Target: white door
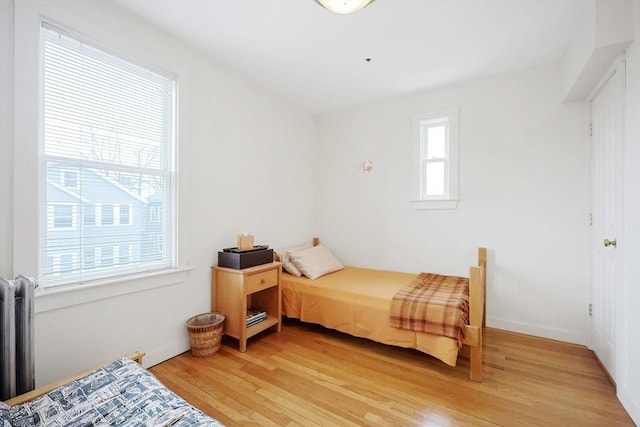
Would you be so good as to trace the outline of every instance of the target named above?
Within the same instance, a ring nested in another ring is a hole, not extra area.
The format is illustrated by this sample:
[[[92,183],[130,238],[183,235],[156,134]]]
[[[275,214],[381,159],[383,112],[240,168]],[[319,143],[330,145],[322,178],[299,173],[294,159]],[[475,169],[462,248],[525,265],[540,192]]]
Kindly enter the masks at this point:
[[[591,214],[590,258],[591,272],[591,300],[592,308],[590,345],[593,350],[612,378],[616,381],[616,327],[617,299],[622,281],[622,253],[624,242],[620,241],[622,233],[623,208],[622,204],[623,184],[624,89],[624,61],[618,60],[609,70],[590,98],[591,114]]]

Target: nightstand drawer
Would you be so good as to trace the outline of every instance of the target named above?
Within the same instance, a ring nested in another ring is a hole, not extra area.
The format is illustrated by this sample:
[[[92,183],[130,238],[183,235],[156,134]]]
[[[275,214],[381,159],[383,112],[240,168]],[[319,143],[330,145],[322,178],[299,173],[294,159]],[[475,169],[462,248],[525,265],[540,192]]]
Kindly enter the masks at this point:
[[[247,274],[246,281],[246,293],[252,293],[274,286],[278,285],[278,269],[272,269],[264,272],[248,275]]]

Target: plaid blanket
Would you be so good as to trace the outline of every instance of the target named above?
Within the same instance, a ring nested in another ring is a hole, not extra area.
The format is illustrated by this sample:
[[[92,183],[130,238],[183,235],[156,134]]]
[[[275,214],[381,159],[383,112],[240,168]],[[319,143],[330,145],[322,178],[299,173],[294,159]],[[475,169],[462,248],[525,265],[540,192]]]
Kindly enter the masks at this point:
[[[397,292],[392,299],[390,322],[393,327],[440,335],[456,339],[460,348],[465,338],[465,326],[468,322],[469,312],[469,282],[468,278],[453,276],[446,276],[428,273],[420,273],[412,282]]]

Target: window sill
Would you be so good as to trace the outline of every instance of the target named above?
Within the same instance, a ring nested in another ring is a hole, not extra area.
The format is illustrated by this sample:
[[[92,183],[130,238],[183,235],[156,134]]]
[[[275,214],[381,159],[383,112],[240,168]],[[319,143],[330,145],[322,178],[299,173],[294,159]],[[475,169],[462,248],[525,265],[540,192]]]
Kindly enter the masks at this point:
[[[167,270],[106,281],[97,282],[80,286],[72,286],[61,288],[37,289],[35,295],[35,313],[41,313],[67,307],[114,297],[183,283],[187,278],[193,267],[183,267]]]
[[[458,205],[459,199],[449,199],[445,200],[411,200],[411,207],[415,210],[451,210],[456,209]]]

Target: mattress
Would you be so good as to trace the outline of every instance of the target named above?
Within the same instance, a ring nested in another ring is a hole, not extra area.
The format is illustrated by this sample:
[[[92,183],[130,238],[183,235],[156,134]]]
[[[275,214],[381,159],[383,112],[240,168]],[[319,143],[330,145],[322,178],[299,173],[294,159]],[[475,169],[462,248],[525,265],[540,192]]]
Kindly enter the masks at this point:
[[[413,280],[417,274],[385,271],[352,267],[347,267],[342,270],[326,275],[314,280],[303,277],[299,277],[283,272],[281,281],[283,311],[286,316],[306,322],[314,323],[355,336],[369,339],[382,343],[407,348],[412,348],[433,356],[451,366],[457,365],[458,345],[456,339],[419,332],[391,327],[389,323],[391,302],[394,294]]]
[[[9,407],[0,408],[0,426],[77,426],[96,425],[139,426],[143,425],[164,426],[200,426],[221,427],[221,422],[209,417],[166,388],[155,376],[132,360],[122,358],[79,379],[75,380],[29,402]]]

